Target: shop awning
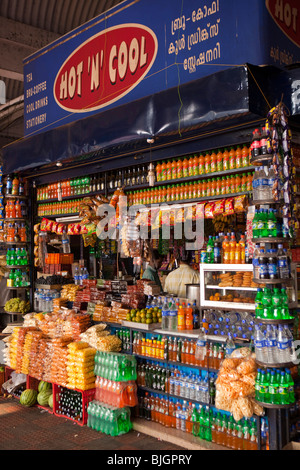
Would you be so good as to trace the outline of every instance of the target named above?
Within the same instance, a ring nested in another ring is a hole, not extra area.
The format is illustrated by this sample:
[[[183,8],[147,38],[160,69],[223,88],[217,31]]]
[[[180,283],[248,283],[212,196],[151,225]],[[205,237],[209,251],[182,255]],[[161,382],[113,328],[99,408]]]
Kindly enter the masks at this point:
[[[236,125],[240,126],[256,119],[265,117],[269,109],[277,104],[282,97],[292,116],[300,115],[299,80],[299,68],[284,71],[271,66],[259,67],[246,64],[242,66],[230,68],[209,76],[130,103],[37,135],[23,139],[3,148],[3,171],[5,175],[14,172],[27,172],[35,168],[54,165],[58,162],[77,162],[89,161],[97,155],[98,159],[109,154],[121,155],[124,151],[141,152],[149,148],[147,138],[155,138],[154,149],[167,143],[180,143],[188,136],[197,138],[212,129],[230,129]]]

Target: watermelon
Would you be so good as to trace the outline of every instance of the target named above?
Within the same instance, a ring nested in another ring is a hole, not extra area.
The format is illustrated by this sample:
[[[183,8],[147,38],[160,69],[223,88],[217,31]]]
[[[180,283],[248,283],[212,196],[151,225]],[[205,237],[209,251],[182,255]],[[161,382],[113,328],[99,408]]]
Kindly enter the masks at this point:
[[[48,404],[50,408],[53,408],[53,392],[49,397]]]
[[[41,392],[47,390],[52,390],[52,384],[44,381],[40,381],[38,387],[38,392]]]
[[[20,404],[24,405],[22,406],[30,407],[36,404],[38,392],[36,390],[32,389],[26,389],[21,393],[20,400]]]
[[[48,404],[49,398],[52,393],[52,390],[42,390],[42,391],[38,393],[37,398],[38,404],[42,406],[47,406]]]

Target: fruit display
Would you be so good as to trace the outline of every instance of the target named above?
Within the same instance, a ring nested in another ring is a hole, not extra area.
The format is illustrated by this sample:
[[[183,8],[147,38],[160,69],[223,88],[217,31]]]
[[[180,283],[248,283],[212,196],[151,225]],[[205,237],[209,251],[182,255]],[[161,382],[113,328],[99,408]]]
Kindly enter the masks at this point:
[[[20,404],[27,407],[30,407],[36,404],[37,403],[37,399],[38,393],[36,390],[32,389],[27,389],[23,391],[20,397]]]
[[[154,308],[132,309],[130,311],[126,316],[126,320],[138,323],[150,324],[155,323],[159,323],[161,322],[162,314],[161,309],[157,308],[159,307],[154,307]]]
[[[30,312],[30,302],[28,301],[22,300],[19,298],[12,298],[6,302],[4,308],[5,312],[10,313],[17,313],[24,314]]]

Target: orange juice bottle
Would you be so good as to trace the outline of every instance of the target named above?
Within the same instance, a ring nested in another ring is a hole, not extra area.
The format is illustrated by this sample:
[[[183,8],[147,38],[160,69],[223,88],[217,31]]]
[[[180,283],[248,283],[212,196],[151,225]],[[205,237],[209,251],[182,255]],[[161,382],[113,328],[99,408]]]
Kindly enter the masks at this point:
[[[166,181],[167,175],[167,166],[165,161],[163,161],[161,165],[161,180],[159,180],[163,182]]]
[[[207,197],[211,197],[211,179],[208,179],[207,182],[206,191],[206,195]]]
[[[217,170],[217,156],[214,150],[211,154],[211,172],[216,172]]]
[[[175,197],[176,199],[175,185],[172,185],[170,191],[170,201],[174,201],[176,200]]]
[[[162,189],[162,194],[161,192],[162,196],[162,201],[165,201],[167,197],[167,191],[166,186],[163,186]]]
[[[192,199],[193,197],[193,184],[191,181],[188,186],[188,199]]]
[[[202,182],[202,197],[207,197],[207,184],[208,184],[206,180]]]
[[[229,264],[230,260],[230,248],[228,236],[226,235],[224,238],[222,246],[222,262],[225,264]]]
[[[240,146],[237,146],[236,151],[236,166],[237,170],[238,168],[242,168],[242,151]]]
[[[177,162],[177,179],[179,179],[183,177],[183,164],[181,159],[178,159]]]
[[[219,194],[224,195],[226,194],[226,179],[227,178],[223,177],[221,179],[221,193]]]
[[[233,147],[230,148],[229,157],[229,169],[231,170],[236,169],[236,153]]]
[[[188,160],[188,176],[191,177],[193,176],[193,165],[194,159],[192,155],[191,155]]]
[[[197,197],[200,198],[202,197],[202,181],[199,180],[197,183]]]
[[[229,153],[226,147],[223,152],[223,170],[226,171],[230,169],[229,166]]]
[[[242,167],[246,167],[249,166],[249,149],[245,144],[242,149]]]
[[[238,193],[242,191],[242,181],[240,175],[236,175],[235,179],[236,193]]]
[[[171,188],[172,187],[168,186],[166,188],[166,200],[168,203],[171,199]]]
[[[237,192],[236,189],[236,176],[232,175],[230,179],[231,181],[230,185],[231,189],[231,193],[234,194]]]
[[[241,264],[241,245],[238,243],[237,242],[235,249],[235,258],[234,263],[237,264]]]
[[[207,174],[211,173],[211,158],[209,153],[207,151],[204,158],[205,162],[205,174]]]
[[[180,200],[184,200],[185,192],[185,185],[186,184],[182,183],[180,185]]]
[[[193,199],[197,199],[198,197],[198,182],[194,182],[193,185]]]
[[[180,199],[180,184],[177,184],[176,187],[176,201],[179,201]]]
[[[189,162],[186,156],[183,161],[183,177],[185,178],[189,176]]]
[[[241,238],[239,244],[240,244],[241,252],[241,258],[240,262],[243,264],[245,264],[245,254],[246,256],[245,249],[246,245],[245,236],[243,235],[241,235]]]
[[[217,156],[217,169],[218,173],[219,171],[223,171],[223,154],[220,149],[218,149]]]
[[[199,159],[198,155],[195,154],[193,160],[193,176],[199,176]]]
[[[251,191],[252,190],[252,186],[253,174],[249,172],[247,175],[247,191]]]
[[[201,154],[199,157],[199,174],[200,176],[204,174],[205,174],[205,157]]]
[[[231,193],[231,184],[230,177],[228,176],[226,176],[225,183],[225,193],[226,195]]]
[[[216,186],[216,195],[218,196],[222,195],[222,180],[219,176],[217,179]]]
[[[246,173],[244,173],[242,174],[241,183],[241,192],[246,192],[247,190],[247,178]]]
[[[230,258],[230,264],[235,264],[235,257],[236,245],[237,245],[234,233],[232,233],[231,236],[229,243],[230,249],[229,260]]]
[[[161,164],[159,161],[156,166],[156,170],[155,168],[156,174],[156,178],[157,182],[160,182],[161,180],[161,170],[162,172]]]
[[[213,178],[211,184],[211,196],[216,196],[216,185],[217,183],[215,178]]]
[[[166,180],[169,181],[172,179],[172,164],[171,160],[167,160],[169,161],[166,164]]]
[[[184,200],[188,199],[189,193],[189,187],[187,186],[190,186],[186,183],[184,183],[183,188],[183,198]]]
[[[171,178],[172,180],[177,179],[177,164],[176,160],[173,160],[171,166]]]

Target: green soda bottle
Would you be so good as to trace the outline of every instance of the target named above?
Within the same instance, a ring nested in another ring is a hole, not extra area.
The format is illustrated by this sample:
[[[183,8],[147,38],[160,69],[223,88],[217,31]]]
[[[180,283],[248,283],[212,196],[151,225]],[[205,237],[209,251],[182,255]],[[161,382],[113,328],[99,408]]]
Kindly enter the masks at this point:
[[[194,436],[199,436],[200,426],[199,419],[200,419],[198,411],[196,405],[193,410],[191,419],[193,423],[192,432]]]
[[[272,318],[272,305],[271,307],[272,301],[272,297],[270,288],[264,288],[262,297],[262,301],[263,309],[262,318],[268,319]]]
[[[288,398],[289,404],[293,404],[295,401],[295,400],[294,381],[292,377],[291,372],[289,369],[285,369],[288,386]]]
[[[279,288],[274,287],[272,296],[272,300],[271,304],[272,304],[271,308],[272,314],[272,318],[277,319],[282,319],[282,297],[280,293]]]
[[[205,440],[210,441],[212,440],[211,429],[211,424],[210,426],[211,420],[211,412],[209,408],[210,407],[206,407],[204,415],[204,438]]]
[[[279,404],[284,405],[289,404],[289,385],[287,377],[285,371],[281,371],[279,386]]]
[[[279,399],[278,398],[279,384],[277,383],[275,371],[273,370],[272,369],[270,376],[270,380],[268,390],[269,398],[269,402],[272,404],[278,404]]]
[[[268,237],[277,237],[277,221],[274,210],[273,209],[269,209],[267,216],[267,231]]]
[[[260,399],[260,395],[261,379],[262,373],[261,369],[258,369],[255,383],[255,396],[256,400],[258,400]]]
[[[257,292],[255,299],[255,314],[256,318],[262,318],[263,316],[263,304],[262,300],[263,296],[263,292],[261,288],[259,288],[258,287]]]
[[[205,411],[204,406],[202,406],[199,415],[199,436],[201,439],[205,439]]]

